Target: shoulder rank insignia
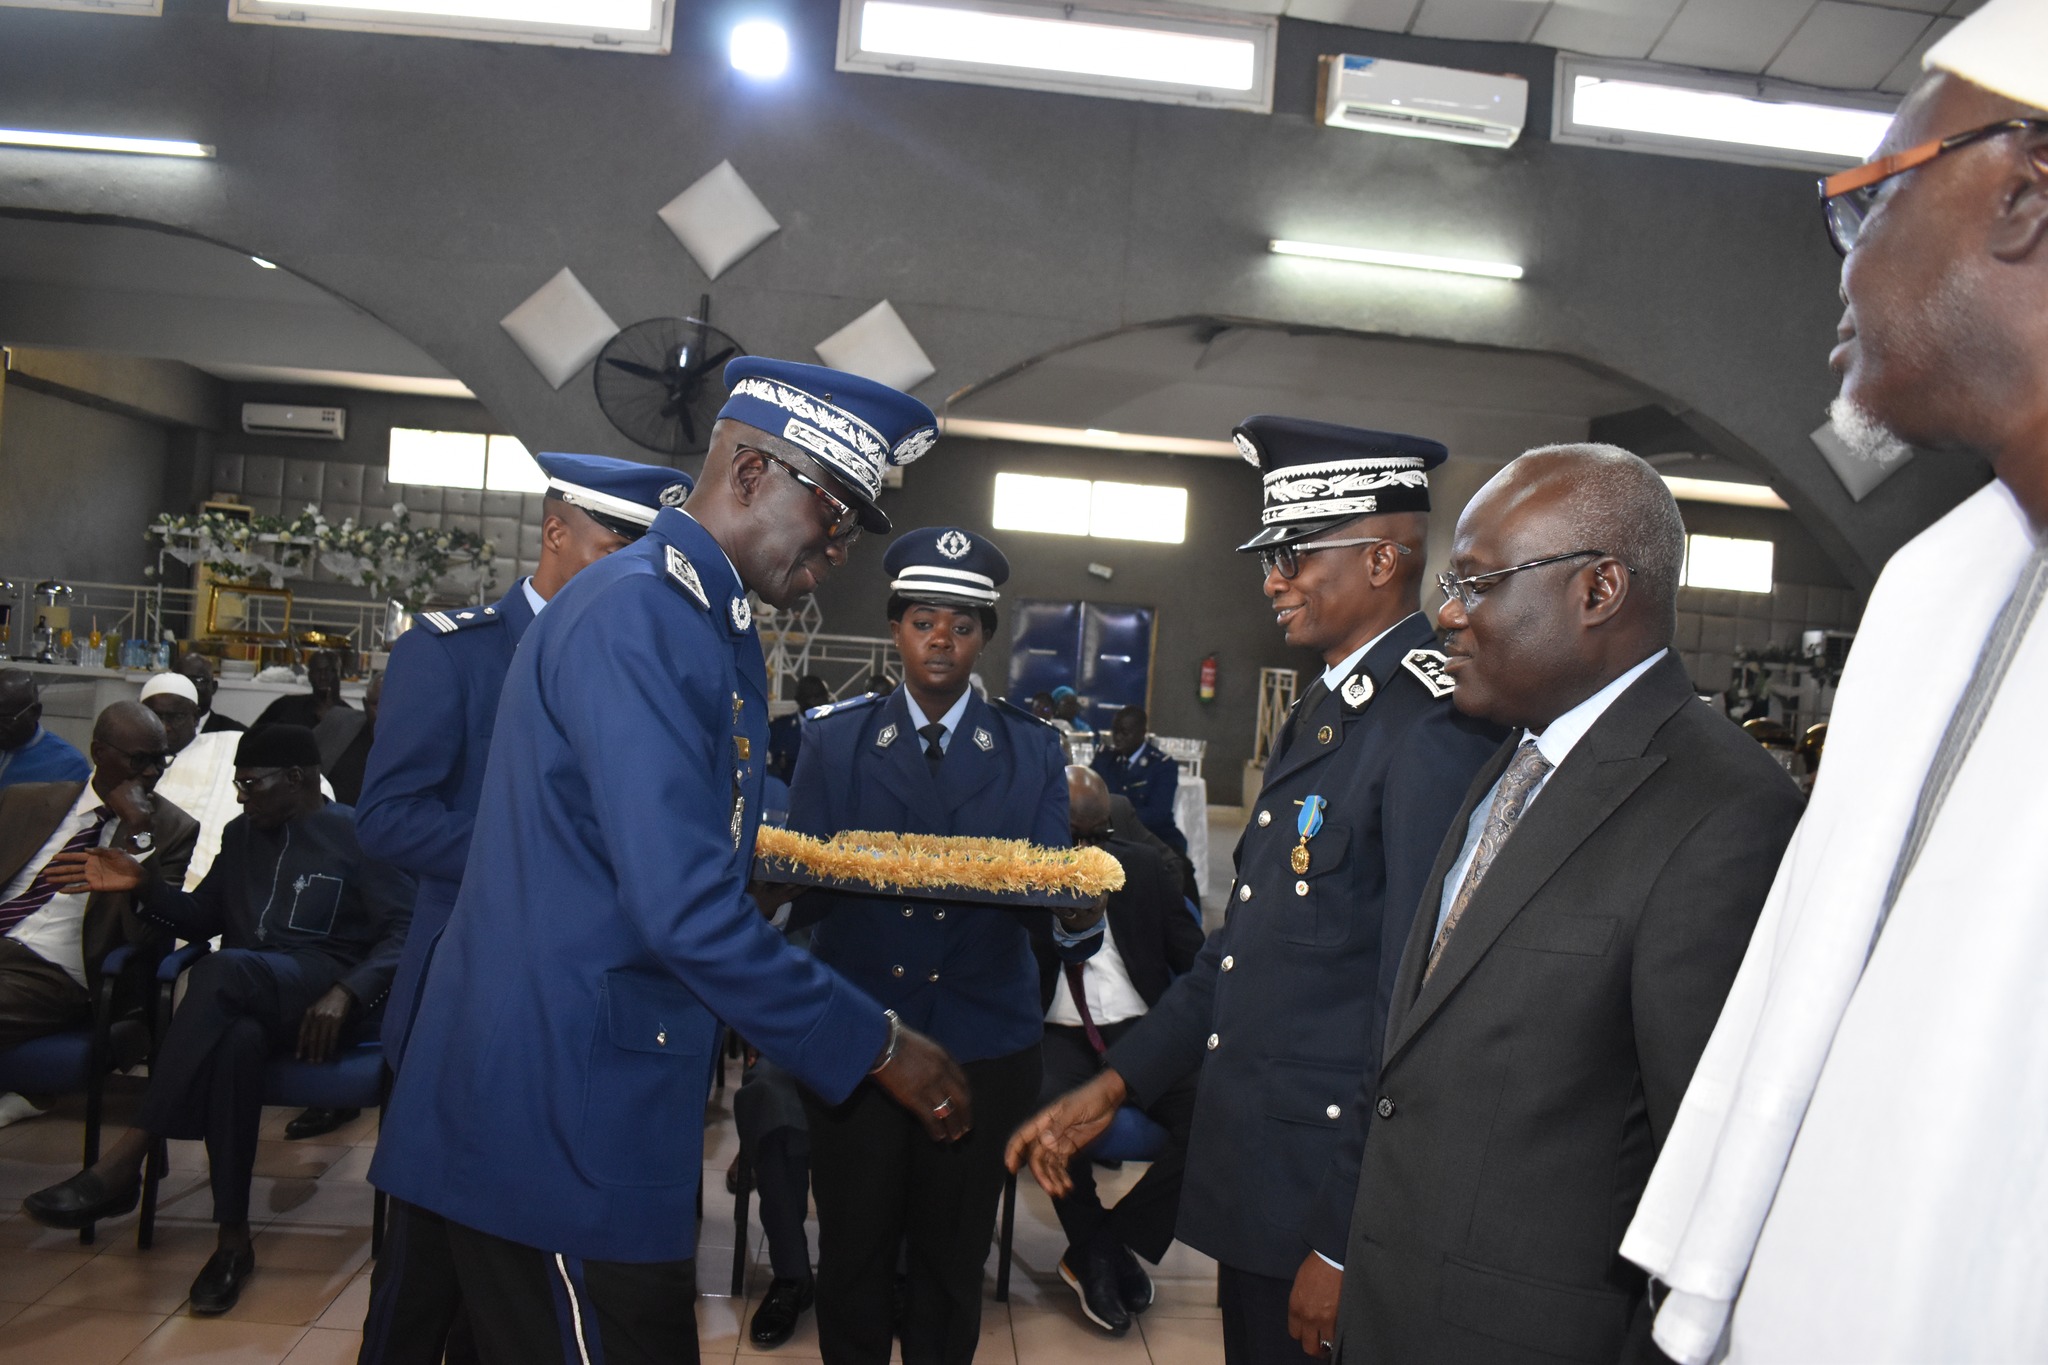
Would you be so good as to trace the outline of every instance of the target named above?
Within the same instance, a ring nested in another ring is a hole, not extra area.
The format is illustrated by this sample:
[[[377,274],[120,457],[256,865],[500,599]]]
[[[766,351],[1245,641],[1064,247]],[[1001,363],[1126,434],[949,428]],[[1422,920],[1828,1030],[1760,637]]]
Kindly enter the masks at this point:
[[[1341,700],[1347,708],[1354,712],[1362,710],[1371,700],[1374,695],[1374,685],[1369,675],[1359,672],[1347,679],[1339,689]]]
[[[977,727],[973,733],[973,741],[978,748],[985,752],[992,751],[994,745],[993,738],[987,730]]]
[[[1427,649],[1415,649],[1403,657],[1403,666],[1436,698],[1446,697],[1454,691],[1455,681],[1443,671],[1446,658],[1441,652]]]
[[[666,549],[665,568],[667,577],[699,605],[703,609],[709,610],[708,597],[696,568],[679,549],[669,545]]]
[[[805,720],[816,721],[871,706],[885,699],[886,693],[866,693],[809,709],[802,713]]]
[[[877,748],[886,748],[894,742],[899,733],[896,725],[892,723],[887,725],[877,734],[876,743]]]
[[[423,611],[415,617],[415,622],[437,635],[446,635],[477,626],[496,623],[501,619],[492,607]]]

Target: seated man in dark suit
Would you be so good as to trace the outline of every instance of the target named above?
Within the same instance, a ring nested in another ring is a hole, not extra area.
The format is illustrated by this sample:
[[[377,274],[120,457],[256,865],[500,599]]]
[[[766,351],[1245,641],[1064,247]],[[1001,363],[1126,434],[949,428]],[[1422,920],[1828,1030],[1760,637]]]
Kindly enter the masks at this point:
[[[141,913],[192,940],[222,935],[225,946],[192,968],[186,994],[159,1048],[135,1127],[120,1134],[97,1164],[24,1200],[24,1211],[47,1226],[70,1228],[124,1213],[138,1201],[142,1162],[152,1137],[204,1138],[209,1157],[219,1246],[191,1287],[192,1312],[215,1315],[232,1307],[254,1266],[248,1211],[266,1061],[279,1049],[316,1062],[330,1057],[345,1025],[360,1021],[387,993],[409,918],[413,887],[409,878],[361,854],[350,807],[329,804],[321,793],[317,743],[304,727],[276,726],[251,730],[240,743],[236,779],[245,813],[227,826],[219,856],[196,892],[188,894],[126,853],[108,848],[58,856],[68,875],[95,892],[134,892]]]
[[[148,707],[125,700],[107,707],[95,723],[90,781],[22,783],[0,789],[0,1048],[87,1024],[102,960],[119,943],[147,941],[158,933],[135,915],[129,894],[117,892],[86,894],[65,886],[56,864],[60,855],[95,847],[117,847],[151,863],[167,881],[181,882],[199,831],[195,820],[175,805],[152,796],[170,756],[164,728]],[[0,1124],[38,1112],[19,1096],[0,1097]]]
[[[1126,706],[1116,714],[1106,743],[1097,752],[1092,765],[1112,795],[1128,798],[1139,818],[1153,834],[1180,853],[1186,853],[1186,836],[1176,825],[1174,809],[1179,780],[1179,763],[1148,738],[1148,715],[1142,707]]]
[[[1040,966],[1041,998],[1046,1007],[1041,1105],[1095,1077],[1104,1051],[1158,1000],[1174,976],[1187,971],[1203,944],[1202,931],[1165,862],[1148,845],[1110,833],[1110,797],[1100,774],[1074,765],[1067,769],[1071,831],[1076,844],[1093,843],[1116,858],[1125,871],[1125,886],[1108,898],[1106,925],[1086,963],[1062,963],[1045,925],[1034,925],[1033,942]],[[1071,1166],[1072,1191],[1053,1203],[1070,1243],[1059,1267],[1062,1278],[1076,1292],[1085,1316],[1116,1337],[1128,1331],[1131,1314],[1151,1306],[1152,1286],[1134,1252],[1157,1264],[1172,1240],[1196,1095],[1193,1075],[1168,1088],[1145,1112],[1169,1131],[1169,1142],[1140,1181],[1111,1210],[1102,1208],[1088,1161]]]
[[[1621,1239],[1737,971],[1803,801],[1789,777],[1750,737],[1696,697],[1671,644],[1685,529],[1669,491],[1647,463],[1612,446],[1580,445],[1535,449],[1504,468],[1470,503],[1459,521],[1438,615],[1456,709],[1515,731],[1474,780],[1437,856],[1396,975],[1381,1060],[1351,1115],[1366,1124],[1334,1340],[1338,1359],[1351,1362],[1654,1362],[1645,1274],[1619,1256]]]

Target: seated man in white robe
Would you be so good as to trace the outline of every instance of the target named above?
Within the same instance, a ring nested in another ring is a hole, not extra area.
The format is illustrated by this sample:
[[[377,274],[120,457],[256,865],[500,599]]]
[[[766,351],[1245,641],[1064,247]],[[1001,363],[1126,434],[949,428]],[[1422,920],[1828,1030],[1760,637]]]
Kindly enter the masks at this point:
[[[2038,716],[2048,685],[2048,547],[2048,3],[1992,0],[1936,44],[1873,162],[1826,182],[1828,229],[1844,257],[1835,430],[1865,457],[1987,461],[1997,478],[1896,554],[1877,583],[1838,694],[1823,772],[1622,1249],[1665,1288],[1654,1337],[1679,1362],[2011,1361],[2048,1359],[2048,1031],[2048,740]]]

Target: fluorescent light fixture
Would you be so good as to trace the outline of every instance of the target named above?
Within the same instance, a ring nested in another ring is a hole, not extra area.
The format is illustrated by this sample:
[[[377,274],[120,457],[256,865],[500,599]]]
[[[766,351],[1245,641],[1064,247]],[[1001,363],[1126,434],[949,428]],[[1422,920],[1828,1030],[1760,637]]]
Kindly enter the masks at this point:
[[[1554,137],[1558,142],[1809,169],[1831,169],[1865,160],[1882,139],[1892,119],[1897,101],[1684,70],[1559,56]]]
[[[1006,421],[948,416],[941,421],[943,435],[1130,452],[1214,456],[1234,459],[1241,458],[1234,444],[1229,441],[1128,433],[1092,428],[1084,429]]]
[[[1687,547],[1681,582],[1683,586],[1767,594],[1773,588],[1774,548],[1773,541],[1693,534],[1687,536]]]
[[[549,480],[522,442],[511,436],[493,435],[487,438],[487,446],[484,485],[485,491],[525,493],[544,493]]]
[[[1097,480],[1091,488],[1089,533],[1096,537],[1179,544],[1185,540],[1187,490],[1181,487],[1132,484]]]
[[[275,270],[279,267],[274,263],[266,259],[259,256],[251,255],[250,258],[253,263],[266,270]]]
[[[580,47],[606,51],[666,54],[669,50],[673,19],[673,0],[326,0],[229,0],[230,22],[292,25],[301,28],[321,28]]]
[[[468,489],[484,489],[487,457],[487,437],[481,434],[394,427],[390,430],[387,481],[396,484],[411,484]]]
[[[0,129],[0,145],[9,145],[60,150],[101,152],[201,159],[215,158],[214,146],[188,141],[111,136],[34,130]]]
[[[1485,261],[1280,239],[1269,241],[1269,250],[1274,254],[1511,280],[1523,278],[1523,268],[1517,264]]]
[[[995,529],[1077,536],[1090,535],[1092,516],[1091,482],[1087,480],[998,472],[995,481],[992,523]]]
[[[1789,510],[1788,504],[1768,486],[1729,481],[1664,475],[1663,480],[1676,500],[1776,510]]]
[[[729,59],[733,68],[746,75],[766,79],[778,78],[786,72],[789,60],[789,43],[787,31],[780,25],[766,20],[749,20],[737,24],[732,30],[729,41]]]
[[[1044,0],[843,0],[839,69],[1140,99],[1270,111],[1273,52],[1277,23],[1270,16],[1185,14],[1111,0],[1059,5]]]

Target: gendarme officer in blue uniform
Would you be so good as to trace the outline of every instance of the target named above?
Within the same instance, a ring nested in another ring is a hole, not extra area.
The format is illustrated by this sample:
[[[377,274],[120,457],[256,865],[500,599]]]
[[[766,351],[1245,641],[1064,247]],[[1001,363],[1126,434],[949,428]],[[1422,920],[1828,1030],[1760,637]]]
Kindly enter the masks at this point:
[[[1439,846],[1472,778],[1502,735],[1455,712],[1429,620],[1419,612],[1430,470],[1447,457],[1436,442],[1291,418],[1251,417],[1233,433],[1241,452],[1263,472],[1262,530],[1238,550],[1259,556],[1266,594],[1288,644],[1316,650],[1325,666],[1276,741],[1263,786],[1239,845],[1226,925],[1211,935],[1195,965],[1106,1055],[1103,1072],[1032,1119],[1010,1143],[1011,1164],[1029,1158],[1042,1184],[1063,1193],[1066,1159],[1105,1125],[1122,1101],[1150,1102],[1176,1079],[1201,1070],[1176,1236],[1218,1260],[1226,1360],[1233,1365],[1284,1365],[1320,1351],[1331,1334],[1362,1144],[1341,1140],[1340,1129],[1379,1050],[1399,954]]]
[[[884,467],[921,456],[937,434],[931,411],[911,397],[850,374],[750,356],[726,367],[730,396],[714,428],[702,475],[684,509],[663,509],[646,536],[578,573],[525,632],[504,686],[467,863],[450,920],[431,952],[370,1178],[382,1188],[445,1219],[450,1252],[481,1356],[492,1362],[695,1361],[694,1224],[715,1022],[722,1018],[815,1091],[836,1101],[870,1075],[940,1140],[957,1140],[973,1126],[966,1079],[942,1050],[815,959],[789,946],[747,900],[767,729],[765,670],[747,593],[787,606],[839,567],[860,529],[888,529],[876,500]]]
[[[908,898],[814,893],[798,902],[798,916],[817,920],[812,952],[959,1057],[974,1089],[979,1127],[966,1141],[948,1146],[931,1142],[908,1115],[866,1086],[844,1101],[832,1094],[808,1097],[813,1183],[819,1218],[818,1332],[824,1358],[836,1364],[885,1365],[891,1354],[893,1285],[899,1245],[909,1253],[908,1299],[901,1331],[905,1365],[970,1361],[979,1339],[983,1272],[1003,1180],[1002,1143],[1038,1097],[1042,1012],[1027,919],[1051,912]],[[1050,847],[1070,844],[1064,759],[1055,729],[1006,703],[985,704],[968,683],[978,656],[997,623],[994,606],[1009,566],[992,542],[956,527],[905,532],[884,557],[892,578],[887,617],[905,677],[896,690],[810,711],[792,792],[790,828],[823,838],[847,829],[1022,839]]]
[[[419,895],[384,1019],[382,1037],[387,1062],[395,1069],[402,1060],[419,984],[430,953],[454,905],[471,840],[501,691],[519,641],[547,604],[582,568],[641,538],[664,505],[680,505],[692,486],[687,476],[673,469],[594,455],[543,453],[535,457],[548,479],[543,501],[541,548],[536,570],[490,606],[423,612],[392,650],[378,728],[357,813],[358,836],[368,853],[419,878]],[[459,1311],[460,1299],[441,1219],[399,1201],[392,1207],[385,1247],[376,1264],[361,1356],[364,1365],[437,1364],[445,1352],[459,1364],[475,1356]]]

